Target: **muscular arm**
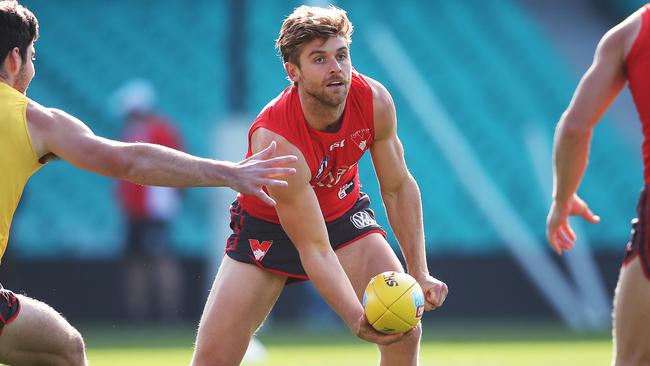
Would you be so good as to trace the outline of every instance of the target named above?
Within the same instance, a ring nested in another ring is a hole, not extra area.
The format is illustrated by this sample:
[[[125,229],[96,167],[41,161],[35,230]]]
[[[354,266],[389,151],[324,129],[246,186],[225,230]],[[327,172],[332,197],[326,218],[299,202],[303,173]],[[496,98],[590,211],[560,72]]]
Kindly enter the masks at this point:
[[[283,228],[294,244],[299,253],[301,262],[307,274],[322,297],[337,313],[354,333],[364,339],[377,343],[390,343],[398,339],[387,335],[381,335],[372,330],[366,323],[363,308],[359,302],[352,286],[330,245],[325,222],[315,192],[309,183],[311,174],[307,164],[300,151],[282,137],[265,129],[257,129],[250,140],[253,151],[257,151],[270,141],[278,141],[277,154],[289,154],[298,156],[297,169],[295,176],[287,177],[288,189],[269,188],[269,193],[276,201],[275,208]]]
[[[393,101],[387,90],[379,83],[372,81],[374,93],[375,131],[375,139],[370,149],[373,162],[377,175],[383,200],[391,227],[395,234],[406,262],[409,273],[417,279],[427,294],[427,310],[442,305],[447,293],[447,289],[445,284],[431,277],[427,266],[420,191],[415,180],[408,170],[404,158],[404,151],[396,130],[396,115]]]
[[[59,110],[46,108],[30,100],[27,110],[28,125],[36,152],[41,156],[52,153],[80,168],[111,177],[127,180],[138,184],[179,187],[210,186],[229,186],[241,192],[257,195],[268,203],[273,203],[261,189],[262,185],[286,186],[286,182],[273,179],[271,177],[294,172],[293,168],[277,167],[295,161],[295,157],[283,157],[268,161],[258,161],[271,155],[273,151],[267,151],[262,155],[237,163],[200,158],[172,149],[158,145],[143,143],[125,143],[107,139],[97,136],[83,123],[69,114]]]
[[[555,134],[553,160],[554,173],[553,200],[547,220],[547,236],[550,244],[557,253],[561,254],[562,250],[571,248],[575,239],[575,235],[567,220],[569,215],[580,215],[592,222],[598,222],[599,218],[591,212],[585,202],[580,199],[576,193],[587,166],[593,129],[625,84],[626,80],[624,59],[626,50],[631,44],[632,34],[638,32],[637,25],[632,18],[609,31],[601,40],[596,50],[593,62],[579,83],[570,104],[558,123]]]

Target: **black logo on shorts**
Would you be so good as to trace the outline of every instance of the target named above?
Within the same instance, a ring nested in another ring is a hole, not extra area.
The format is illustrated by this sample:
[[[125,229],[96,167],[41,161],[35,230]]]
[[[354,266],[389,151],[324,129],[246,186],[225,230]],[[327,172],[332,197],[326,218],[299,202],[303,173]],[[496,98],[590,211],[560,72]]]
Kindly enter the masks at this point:
[[[338,198],[341,200],[348,196],[354,189],[354,180],[349,182],[342,185],[338,192]]]
[[[357,229],[361,229],[365,228],[369,226],[376,226],[377,224],[376,220],[366,211],[359,211],[352,215],[350,219],[353,224]]]

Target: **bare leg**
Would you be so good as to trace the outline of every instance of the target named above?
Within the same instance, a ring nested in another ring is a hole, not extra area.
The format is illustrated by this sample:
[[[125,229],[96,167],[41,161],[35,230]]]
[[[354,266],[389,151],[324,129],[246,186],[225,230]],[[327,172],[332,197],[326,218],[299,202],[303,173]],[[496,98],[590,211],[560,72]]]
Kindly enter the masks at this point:
[[[370,279],[374,276],[385,271],[404,271],[400,263],[392,249],[381,234],[371,234],[335,252],[338,257],[360,300]],[[421,332],[421,327],[419,326],[401,341],[389,346],[380,346],[381,358],[381,366],[413,366],[418,364],[418,357]]]
[[[284,287],[286,277],[281,276],[270,273],[250,264],[240,263],[225,255],[204,308],[197,336],[196,346],[191,365],[196,366],[230,366],[239,365],[245,353],[251,337],[268,315]]]
[[[614,365],[619,366],[650,366],[650,349],[649,345],[650,337],[650,281],[644,276],[640,261],[638,257],[621,269],[614,301]]]
[[[84,345],[81,335],[60,314],[44,303],[24,296],[18,295],[21,305],[21,309],[16,319],[4,328],[0,337],[0,362],[10,365],[28,366],[32,365],[75,366],[83,366],[87,364]]]

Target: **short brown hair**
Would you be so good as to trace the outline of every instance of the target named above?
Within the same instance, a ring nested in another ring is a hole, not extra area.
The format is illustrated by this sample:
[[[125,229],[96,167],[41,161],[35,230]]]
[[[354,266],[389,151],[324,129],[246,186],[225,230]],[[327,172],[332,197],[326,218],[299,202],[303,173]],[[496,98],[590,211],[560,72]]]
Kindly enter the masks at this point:
[[[276,41],[276,47],[279,51],[283,62],[289,62],[299,65],[298,58],[303,45],[317,38],[325,39],[335,36],[342,36],[350,45],[353,26],[349,20],[345,11],[334,6],[330,6],[327,8],[306,6],[304,5],[295,9],[283,22],[278,39]]]
[[[18,47],[23,63],[26,62],[27,49],[30,44],[38,38],[38,20],[32,12],[14,0],[4,0],[0,2],[0,56],[2,59],[0,62],[4,61],[8,54],[13,48]]]

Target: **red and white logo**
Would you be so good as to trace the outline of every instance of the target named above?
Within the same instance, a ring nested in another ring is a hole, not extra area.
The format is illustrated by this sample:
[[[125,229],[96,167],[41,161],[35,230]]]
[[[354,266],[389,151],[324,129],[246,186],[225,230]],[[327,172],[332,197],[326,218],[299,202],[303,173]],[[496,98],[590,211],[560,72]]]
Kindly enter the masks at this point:
[[[262,241],[261,244],[258,240],[254,239],[248,239],[249,243],[254,256],[257,261],[261,261],[267,253],[273,243],[273,241]]]
[[[370,138],[370,130],[368,129],[360,129],[362,130],[357,130],[357,131],[350,135],[351,140],[358,146],[360,150],[365,151],[368,143],[368,141]]]
[[[420,318],[422,318],[424,311],[424,305],[421,305],[417,307],[416,311],[416,315],[415,317],[419,319]]]

